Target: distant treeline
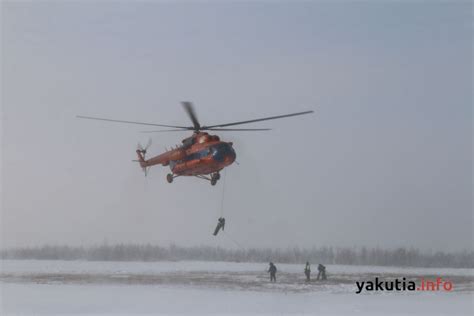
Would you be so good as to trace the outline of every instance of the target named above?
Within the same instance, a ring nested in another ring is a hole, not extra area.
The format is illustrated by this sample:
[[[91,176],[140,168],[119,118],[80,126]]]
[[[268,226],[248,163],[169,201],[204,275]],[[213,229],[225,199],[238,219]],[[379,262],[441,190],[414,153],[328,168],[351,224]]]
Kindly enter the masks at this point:
[[[278,249],[226,249],[218,247],[203,246],[195,247],[182,247],[174,245],[166,247],[154,245],[124,244],[112,245],[104,244],[99,246],[83,247],[59,246],[49,246],[9,249],[0,251],[0,258],[5,259],[69,260],[110,261],[169,261],[188,260],[211,261],[256,262],[302,263],[309,261],[314,263],[356,265],[432,267],[474,268],[474,252],[467,251],[454,253],[436,252],[422,252],[413,248],[408,249],[402,248],[387,250],[376,248],[341,248],[325,247],[306,249],[296,248]]]

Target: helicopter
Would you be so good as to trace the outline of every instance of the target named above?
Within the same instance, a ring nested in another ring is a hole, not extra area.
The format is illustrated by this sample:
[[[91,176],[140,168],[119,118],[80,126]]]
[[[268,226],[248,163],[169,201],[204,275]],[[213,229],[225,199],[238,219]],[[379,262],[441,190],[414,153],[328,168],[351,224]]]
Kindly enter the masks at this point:
[[[120,123],[165,127],[171,129],[144,131],[146,133],[186,131],[193,131],[192,135],[182,140],[182,144],[178,145],[174,148],[152,158],[146,159],[147,150],[151,144],[151,138],[144,147],[139,142],[136,152],[138,159],[133,161],[138,162],[146,177],[149,167],[156,165],[169,166],[172,172],[166,175],[167,183],[172,183],[175,178],[182,176],[193,176],[208,181],[214,186],[220,178],[220,171],[229,166],[235,161],[236,155],[232,142],[226,142],[221,140],[219,136],[210,134],[204,131],[266,131],[272,129],[266,128],[227,128],[231,126],[246,124],[263,121],[302,115],[313,113],[314,111],[307,111],[242,121],[213,125],[201,125],[197,118],[194,108],[191,102],[180,102],[192,122],[193,126],[179,126],[111,119],[105,118],[78,115],[77,118]]]

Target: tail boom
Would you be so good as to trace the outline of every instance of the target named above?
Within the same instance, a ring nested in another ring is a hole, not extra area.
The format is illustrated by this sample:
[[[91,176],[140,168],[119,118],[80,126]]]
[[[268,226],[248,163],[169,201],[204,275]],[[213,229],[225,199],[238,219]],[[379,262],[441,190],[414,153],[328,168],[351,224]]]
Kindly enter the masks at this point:
[[[155,165],[160,165],[165,166],[169,165],[170,161],[183,159],[186,155],[185,150],[181,148],[177,148],[166,152],[157,156],[154,157],[147,160],[144,159],[143,152],[139,150],[136,151],[138,157],[138,161],[140,165],[141,168],[146,168]]]

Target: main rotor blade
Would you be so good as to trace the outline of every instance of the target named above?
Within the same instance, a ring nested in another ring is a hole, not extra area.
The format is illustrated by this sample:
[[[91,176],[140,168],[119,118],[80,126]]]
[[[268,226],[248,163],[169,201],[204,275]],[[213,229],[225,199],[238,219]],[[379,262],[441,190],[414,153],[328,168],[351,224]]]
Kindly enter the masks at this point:
[[[243,129],[235,128],[237,129],[219,128],[200,128],[201,131],[205,130],[218,131],[264,131],[273,130],[269,128],[255,128]],[[189,129],[169,129],[165,130],[158,130],[144,131],[140,131],[140,133],[151,133],[170,132],[176,132],[189,131]]]
[[[143,125],[154,126],[166,127],[175,128],[179,128],[188,130],[192,130],[194,128],[192,127],[177,126],[169,125],[158,124],[152,123],[148,123],[131,121],[119,120],[103,118],[96,117],[82,116],[78,115],[75,117],[83,119],[98,120],[112,122],[124,123],[131,124]]]
[[[234,129],[233,128],[227,129],[229,128],[201,128],[201,130],[205,130],[220,131],[265,131],[272,130],[269,128],[254,128],[242,129],[238,128]]]
[[[188,132],[193,130],[193,127],[189,127],[191,128],[181,129],[174,129],[156,130],[144,131],[140,131],[140,133],[152,133],[169,132],[181,132],[185,131]]]
[[[190,118],[196,131],[200,130],[200,125],[198,120],[191,102],[182,102],[182,104]]]
[[[208,126],[204,126],[200,129],[207,129],[219,127],[233,126],[236,125],[245,124],[262,121],[277,119],[294,116],[303,115],[315,112],[311,110],[312,111],[307,111],[283,115],[268,117],[251,120],[223,124]]]

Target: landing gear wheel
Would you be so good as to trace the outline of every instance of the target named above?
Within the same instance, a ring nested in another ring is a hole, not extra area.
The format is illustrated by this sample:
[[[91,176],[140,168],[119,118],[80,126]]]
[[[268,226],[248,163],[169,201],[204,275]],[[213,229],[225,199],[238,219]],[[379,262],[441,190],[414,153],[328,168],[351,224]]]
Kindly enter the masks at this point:
[[[216,178],[212,178],[210,182],[213,187],[217,182],[217,179]]]
[[[166,178],[168,182],[168,183],[172,183],[173,181],[173,177],[174,179],[173,174],[167,174]]]
[[[215,172],[215,176],[216,180],[220,180],[220,176],[221,178],[220,173],[217,172],[216,174]]]

